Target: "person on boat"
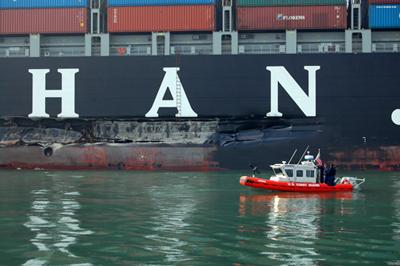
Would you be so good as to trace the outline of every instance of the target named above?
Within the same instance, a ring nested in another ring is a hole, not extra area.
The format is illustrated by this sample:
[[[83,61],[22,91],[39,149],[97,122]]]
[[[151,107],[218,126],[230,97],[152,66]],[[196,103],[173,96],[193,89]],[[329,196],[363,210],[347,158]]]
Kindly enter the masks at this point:
[[[328,186],[335,186],[334,179],[335,181],[336,170],[333,164],[331,164],[329,169],[328,176],[329,174],[328,181]]]
[[[320,164],[322,165],[318,165],[319,177],[319,181],[317,177],[317,183],[323,183],[325,182],[324,178],[325,180],[324,176],[325,178],[325,169],[326,165],[326,163],[324,168],[324,165]]]
[[[324,171],[323,176],[324,174],[323,179],[324,179],[323,182],[324,183],[328,184],[328,181],[329,169],[327,165],[328,164],[324,164]]]

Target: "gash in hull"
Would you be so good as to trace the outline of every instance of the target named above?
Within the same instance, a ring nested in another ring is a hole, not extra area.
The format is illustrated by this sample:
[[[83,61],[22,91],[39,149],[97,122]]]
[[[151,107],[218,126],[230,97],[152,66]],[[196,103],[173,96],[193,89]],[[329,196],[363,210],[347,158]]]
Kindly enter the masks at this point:
[[[289,157],[295,148],[302,149],[308,145],[315,154],[320,149],[324,161],[335,164],[344,169],[399,169],[400,161],[400,91],[398,87],[400,83],[400,56],[396,54],[296,54],[290,55],[181,56],[180,65],[174,56],[135,57],[41,58],[0,59],[0,114],[2,121],[0,132],[0,165],[5,168],[98,169],[127,169],[196,170],[241,169],[247,167],[249,161],[265,169],[278,159]]]

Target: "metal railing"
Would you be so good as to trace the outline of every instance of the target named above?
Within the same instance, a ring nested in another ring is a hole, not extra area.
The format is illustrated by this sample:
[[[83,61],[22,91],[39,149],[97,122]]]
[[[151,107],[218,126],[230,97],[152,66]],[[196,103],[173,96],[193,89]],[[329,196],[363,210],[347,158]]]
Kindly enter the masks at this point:
[[[280,44],[267,44],[263,45],[239,45],[239,54],[277,54],[281,53],[282,49],[282,45]]]
[[[211,45],[208,46],[206,45],[202,46],[172,46],[171,49],[171,54],[193,55],[200,55],[204,54],[208,55],[209,54],[213,54],[213,49]]]
[[[345,51],[345,44],[343,43],[310,43],[308,44],[299,44],[297,47],[297,52],[300,53],[344,53]]]
[[[372,46],[372,52],[383,53],[388,53],[399,52],[400,46],[400,42],[398,43],[373,43]]]
[[[8,47],[6,48],[0,48],[0,57],[29,57],[29,47]]]
[[[130,45],[126,45],[111,46],[110,49],[110,56],[142,56],[151,55],[151,46],[149,45],[144,45],[138,46]]]
[[[78,57],[85,56],[85,46],[49,46],[40,48],[40,57]],[[297,45],[297,53],[345,53],[345,43],[301,43]],[[286,52],[286,46],[283,44],[264,44],[256,45],[238,45],[238,54],[281,54]],[[151,45],[122,45],[110,47],[110,56],[147,56],[152,54],[152,50]],[[187,55],[213,55],[213,45],[207,45],[192,46],[188,45],[179,45],[170,47],[170,55],[178,54]],[[0,57],[30,57],[30,52],[29,47],[24,46],[18,47],[0,47]],[[389,42],[372,43],[371,53],[396,53],[400,51],[400,42]],[[362,52],[362,43],[352,43],[352,52]],[[231,54],[231,45],[222,45],[222,54]],[[92,47],[92,56],[100,55],[100,47]],[[159,55],[164,54],[164,46],[157,46]]]
[[[40,53],[42,57],[72,57],[85,56],[85,48],[84,46],[80,47],[67,47],[63,46],[65,47],[44,47],[40,49]]]

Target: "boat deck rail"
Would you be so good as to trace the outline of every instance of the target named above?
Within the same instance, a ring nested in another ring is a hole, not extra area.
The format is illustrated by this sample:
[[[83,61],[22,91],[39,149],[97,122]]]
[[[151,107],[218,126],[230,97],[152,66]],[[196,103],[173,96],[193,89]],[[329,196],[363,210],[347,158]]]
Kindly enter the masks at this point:
[[[342,177],[336,177],[334,181],[334,183],[339,184],[337,183],[341,183],[345,180],[349,178],[355,178],[355,182],[356,182],[354,186],[355,190],[356,189],[360,188],[361,184],[363,184],[365,182],[365,178],[353,177],[349,177],[346,176]]]

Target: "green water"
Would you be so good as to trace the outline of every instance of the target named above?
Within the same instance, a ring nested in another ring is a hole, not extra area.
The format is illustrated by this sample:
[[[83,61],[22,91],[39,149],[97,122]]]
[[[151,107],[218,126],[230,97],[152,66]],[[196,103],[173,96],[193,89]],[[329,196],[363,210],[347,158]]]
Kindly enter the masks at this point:
[[[360,191],[322,194],[308,194],[256,191],[240,185],[238,181],[240,176],[250,172],[149,172],[127,171],[0,171],[0,265],[222,265],[400,265],[400,172],[347,172],[346,175],[364,177],[368,179]],[[267,173],[259,177],[267,177]]]

